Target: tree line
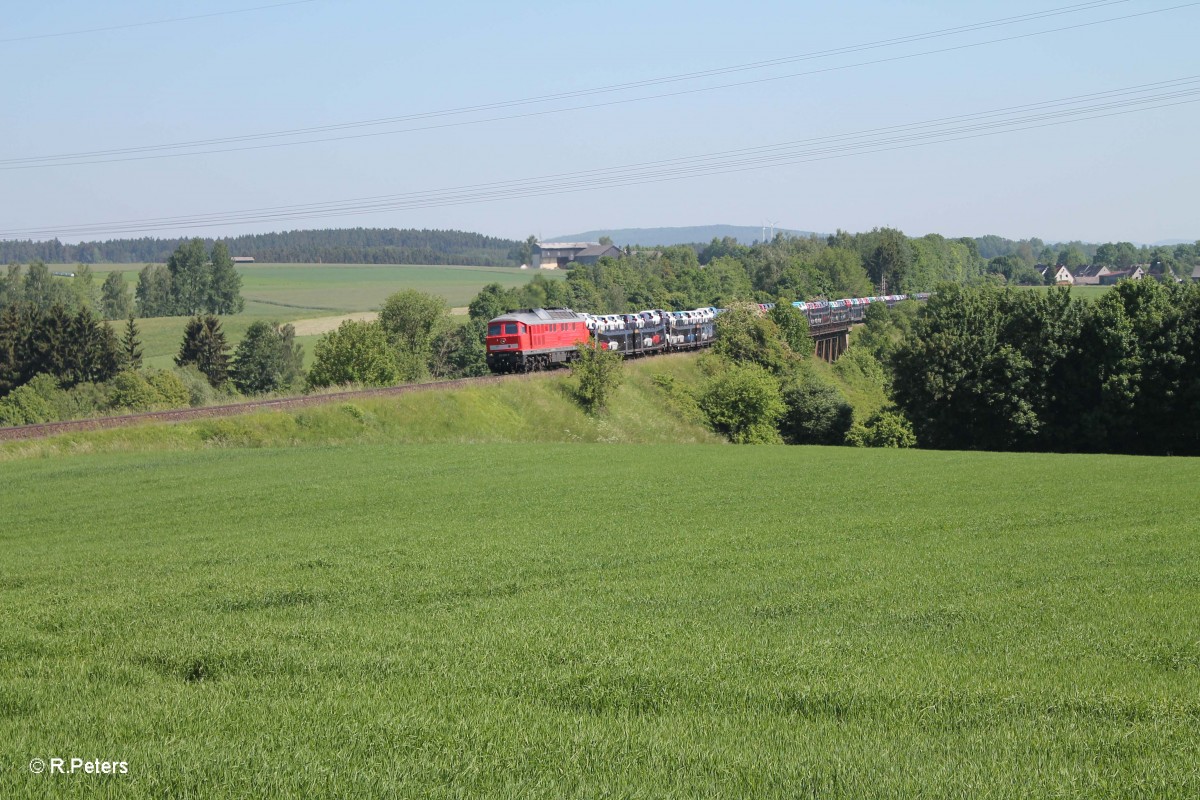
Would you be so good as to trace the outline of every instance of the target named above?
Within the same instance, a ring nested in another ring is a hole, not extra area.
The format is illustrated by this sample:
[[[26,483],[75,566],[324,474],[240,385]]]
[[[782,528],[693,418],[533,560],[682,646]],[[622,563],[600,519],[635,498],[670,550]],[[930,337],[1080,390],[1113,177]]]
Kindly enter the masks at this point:
[[[291,393],[303,389],[303,348],[295,342],[294,327],[260,320],[252,323],[237,348],[230,348],[218,318],[210,315],[197,316],[187,322],[173,370],[145,368],[140,332],[132,315],[121,327],[120,335],[85,307],[72,314],[58,304],[43,312],[22,302],[0,311],[0,425],[22,425],[122,412],[155,410],[206,405],[217,399],[269,393]]]
[[[1071,272],[1088,265],[1101,265],[1121,270],[1140,264],[1149,266],[1151,272],[1160,272],[1177,278],[1188,279],[1193,269],[1200,264],[1200,241],[1173,245],[1138,245],[1128,242],[1116,242],[1093,244],[1075,241],[1051,246],[1039,239],[1011,240],[996,236],[985,236],[975,240],[981,256],[990,262],[1001,259],[996,265],[1005,264],[1031,269],[1038,264],[1067,267]],[[989,268],[993,272],[1002,272],[1000,268]]]
[[[892,395],[899,410],[910,420],[920,445],[931,448],[1150,454],[1200,455],[1200,285],[1125,280],[1093,303],[1073,298],[1065,288],[1036,293],[986,287],[942,286],[890,351],[880,353],[890,373]]]
[[[202,240],[207,250],[220,243],[233,255],[251,257],[258,261],[283,263],[443,264],[483,266],[516,266],[529,260],[522,261],[521,242],[460,231],[352,228],[290,231]],[[162,263],[191,239],[142,237],[66,244],[57,241],[0,241],[0,262],[30,263],[36,261],[59,264],[76,263]]]
[[[24,304],[42,313],[57,305],[69,313],[87,308],[107,320],[123,319],[136,312],[140,317],[181,316],[200,314],[237,314],[244,308],[244,301],[240,293],[242,280],[224,244],[219,242],[208,252],[199,238],[182,244],[170,255],[165,265],[147,265],[139,274],[135,292],[131,291],[122,273],[113,270],[98,287],[88,264],[77,264],[67,275],[55,274],[44,262],[34,261],[26,270],[17,264],[10,264],[0,280],[0,310],[10,306]]]

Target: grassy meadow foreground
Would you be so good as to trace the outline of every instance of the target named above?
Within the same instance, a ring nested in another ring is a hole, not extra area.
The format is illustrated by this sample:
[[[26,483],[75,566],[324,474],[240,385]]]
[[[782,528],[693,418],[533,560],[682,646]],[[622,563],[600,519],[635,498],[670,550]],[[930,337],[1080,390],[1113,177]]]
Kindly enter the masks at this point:
[[[1200,545],[1195,534],[1200,463],[1187,460],[705,445],[353,445],[58,456],[0,463],[0,604],[0,797],[453,796],[623,797],[1196,797],[1200,740]],[[73,756],[129,762],[128,776],[31,775],[30,759]],[[1121,475],[1120,492],[1103,488],[1096,475]]]

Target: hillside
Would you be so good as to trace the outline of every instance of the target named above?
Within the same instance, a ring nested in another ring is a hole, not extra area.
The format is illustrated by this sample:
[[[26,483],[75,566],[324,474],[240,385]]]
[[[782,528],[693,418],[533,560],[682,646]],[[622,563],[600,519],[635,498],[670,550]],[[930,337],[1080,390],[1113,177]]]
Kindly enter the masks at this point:
[[[635,245],[650,246],[668,246],[680,244],[706,244],[715,238],[733,237],[744,245],[763,239],[762,227],[726,225],[709,225],[705,226],[619,229],[586,231],[581,233],[559,236],[544,241],[553,242],[598,241],[603,236],[609,236],[617,246]],[[776,233],[783,233],[790,236],[810,236],[810,232],[776,228]]]
[[[352,228],[342,229],[299,230],[203,240],[209,249],[215,241],[225,242],[233,256],[251,257],[260,262],[293,263],[456,265],[477,266],[516,266],[520,264],[519,242],[460,231]],[[0,263],[26,263],[36,260],[52,263],[160,263],[165,261],[184,239],[163,239],[146,237],[65,244],[56,241],[0,241]]]

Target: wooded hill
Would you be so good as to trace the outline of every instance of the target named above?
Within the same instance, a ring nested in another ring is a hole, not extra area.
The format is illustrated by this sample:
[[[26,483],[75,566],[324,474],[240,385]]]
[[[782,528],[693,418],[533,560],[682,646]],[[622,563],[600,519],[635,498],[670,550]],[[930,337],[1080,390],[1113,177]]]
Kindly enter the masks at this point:
[[[251,257],[260,262],[285,263],[333,263],[461,265],[476,266],[518,266],[521,262],[520,242],[461,231],[352,228],[308,230],[246,235],[203,240],[209,250],[217,242],[224,242],[233,256]],[[58,241],[0,241],[0,263],[29,263],[39,260],[48,263],[164,263],[187,238],[144,238],[120,239],[64,244]]]

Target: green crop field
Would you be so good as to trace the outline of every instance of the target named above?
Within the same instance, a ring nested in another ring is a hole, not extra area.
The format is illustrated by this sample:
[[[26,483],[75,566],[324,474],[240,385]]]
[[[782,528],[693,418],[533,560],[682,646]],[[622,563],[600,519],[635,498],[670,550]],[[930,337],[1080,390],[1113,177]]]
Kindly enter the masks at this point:
[[[261,316],[273,314],[310,317],[351,312],[377,309],[389,294],[410,288],[442,296],[453,306],[465,306],[485,284],[496,282],[508,287],[524,285],[535,273],[554,277],[559,274],[499,267],[408,265],[306,264],[239,264],[237,268],[243,279],[242,293],[247,302],[246,313]],[[97,267],[97,286],[109,271],[120,270],[132,285],[143,265]]]
[[[243,293],[248,299],[335,312],[342,312],[377,309],[388,295],[404,289],[415,289],[444,297],[452,307],[466,306],[484,285],[495,282],[510,287],[523,285],[537,272],[501,267],[424,266],[402,265],[346,265],[262,264],[238,266],[244,277]]]
[[[1192,798],[1200,795],[1200,542],[1196,535],[1200,462],[1186,460],[693,445],[440,445],[269,448],[58,456],[0,463],[0,797],[781,797],[1121,797]],[[31,759],[126,761],[126,775],[32,775]],[[1121,475],[1117,491],[1096,475]]]

